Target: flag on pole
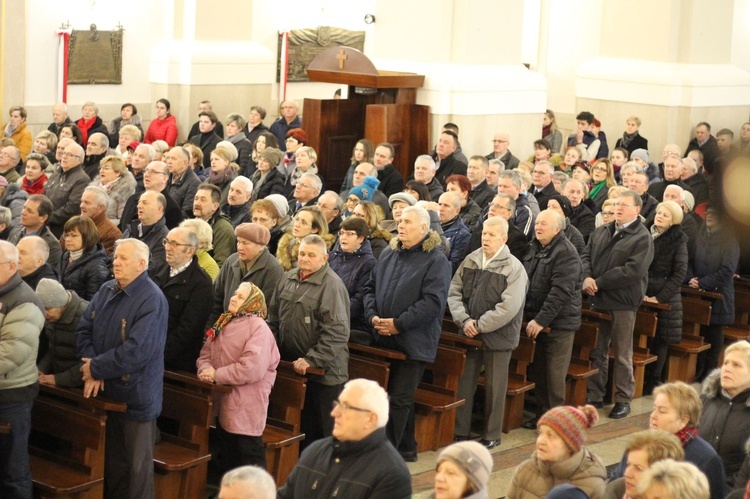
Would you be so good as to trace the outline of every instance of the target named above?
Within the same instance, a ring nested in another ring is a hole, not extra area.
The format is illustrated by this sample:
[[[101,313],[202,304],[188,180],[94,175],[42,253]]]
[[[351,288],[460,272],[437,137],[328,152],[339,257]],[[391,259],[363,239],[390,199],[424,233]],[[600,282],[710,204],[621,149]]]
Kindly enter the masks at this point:
[[[57,82],[57,102],[67,103],[68,68],[69,54],[69,41],[72,33],[72,29],[57,29],[58,41]]]

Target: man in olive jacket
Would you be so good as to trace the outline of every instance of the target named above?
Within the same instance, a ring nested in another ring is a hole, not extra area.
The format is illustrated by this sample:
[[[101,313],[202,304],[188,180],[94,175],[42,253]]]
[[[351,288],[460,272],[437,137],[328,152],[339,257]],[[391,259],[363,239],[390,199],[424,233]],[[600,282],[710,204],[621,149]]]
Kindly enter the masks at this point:
[[[526,429],[536,429],[538,418],[552,408],[563,404],[565,397],[565,380],[572,352],[574,336],[581,324],[581,307],[582,265],[576,249],[564,234],[565,217],[551,210],[544,210],[538,215],[535,226],[535,239],[530,245],[529,251],[524,259],[524,265],[529,276],[530,283],[524,308],[528,322],[526,334],[537,341],[531,373],[536,386],[537,410],[535,418],[523,424]],[[551,330],[547,333],[541,332],[546,326]]]
[[[512,352],[519,343],[524,301],[528,283],[527,275],[521,263],[510,252],[506,244],[507,240],[508,222],[500,217],[490,217],[483,224],[482,247],[468,255],[459,268],[452,280],[448,297],[448,303],[453,319],[467,337],[482,340],[483,346],[480,350],[468,350],[464,374],[459,381],[458,397],[466,400],[465,404],[457,409],[455,429],[456,438],[462,440],[469,439],[474,395],[482,366],[486,369],[484,427],[480,443],[491,450],[500,443],[508,378],[508,368]]]
[[[591,297],[591,306],[597,311],[607,313],[612,316],[612,321],[600,321],[600,331],[596,348],[590,353],[594,368],[599,369],[599,373],[591,378],[588,387],[588,399],[595,406],[602,407],[608,376],[608,354],[610,342],[613,346],[615,358],[613,378],[615,393],[615,404],[608,417],[615,419],[622,418],[630,414],[630,404],[635,388],[632,359],[633,351],[633,334],[636,312],[644,298],[648,281],[648,269],[653,257],[653,243],[651,235],[639,218],[642,200],[636,192],[628,190],[623,193],[616,200],[615,221],[597,228],[591,235],[582,255],[584,281],[581,289]]]
[[[295,371],[304,376],[310,367],[324,369],[323,376],[309,375],[303,411],[301,428],[306,437],[306,445],[332,434],[333,422],[329,416],[332,406],[348,378],[348,343],[350,331],[350,303],[346,286],[327,263],[328,257],[325,241],[319,236],[310,234],[301,241],[298,257],[298,268],[290,270],[281,278],[270,301],[267,323],[276,337],[282,359],[293,362]]]

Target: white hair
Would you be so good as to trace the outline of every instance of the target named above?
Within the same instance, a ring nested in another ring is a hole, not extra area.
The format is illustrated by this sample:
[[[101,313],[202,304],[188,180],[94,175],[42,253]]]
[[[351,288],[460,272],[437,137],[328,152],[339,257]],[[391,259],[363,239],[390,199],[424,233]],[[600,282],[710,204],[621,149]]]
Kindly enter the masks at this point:
[[[377,428],[382,428],[386,426],[389,418],[389,401],[387,392],[375,381],[359,378],[348,381],[344,386],[344,390],[351,389],[359,390],[361,408],[371,410],[377,417]]]
[[[205,249],[207,252],[213,249],[212,243],[213,237],[213,232],[211,227],[205,220],[195,218],[197,219],[186,219],[179,224],[179,227],[188,229],[197,235],[199,249]]]
[[[32,245],[31,250],[35,259],[41,257],[45,263],[48,261],[50,250],[48,243],[41,237],[31,235],[33,236],[27,236],[23,238],[19,242],[23,241]],[[17,255],[16,257],[16,263],[17,261]]]
[[[225,473],[221,481],[221,487],[227,487],[239,482],[245,484],[242,497],[246,499],[276,499],[276,488],[275,481],[267,471],[259,467],[247,465],[233,469]]]
[[[679,199],[682,201],[686,200],[685,199],[685,194],[684,190],[681,186],[673,184],[666,186],[665,190],[676,190],[678,191]]]
[[[461,197],[455,192],[450,191],[442,193],[439,198],[443,198],[444,196],[448,196],[449,201],[454,209],[460,209],[462,201]]]
[[[325,240],[320,236],[316,234],[310,234],[302,239],[300,244],[300,248],[303,244],[307,244],[317,246],[323,254],[327,254],[327,246]]]
[[[232,185],[236,184],[240,184],[244,186],[244,189],[247,195],[250,196],[252,195],[253,187],[253,182],[248,178],[244,176],[238,176],[232,181]]]
[[[95,193],[98,206],[102,206],[107,207],[109,202],[109,197],[106,191],[101,188],[97,186],[87,186],[83,192],[91,192]]]
[[[427,210],[420,206],[410,206],[405,208],[402,212],[402,219],[406,214],[410,213],[414,213],[418,216],[419,224],[425,226],[425,230],[423,234],[427,234],[430,228],[430,216]]]
[[[150,161],[153,161],[156,156],[156,149],[150,144],[140,144],[136,149],[136,150],[140,148],[146,148],[148,156]]]
[[[428,155],[419,155],[414,162],[415,168],[418,163],[423,163],[423,162],[428,164],[430,170],[435,171],[438,169],[438,166],[432,157]]]
[[[148,267],[150,252],[148,246],[143,242],[137,239],[133,238],[128,238],[115,241],[115,251],[121,246],[128,244],[133,246],[133,251],[135,256],[140,259],[145,261],[146,267]]]
[[[698,168],[697,164],[694,159],[689,157],[686,157],[682,159],[683,165],[683,167],[689,170],[693,174],[697,173]]]
[[[88,138],[90,139],[96,136],[101,138],[102,145],[105,149],[109,148],[110,142],[109,137],[103,133],[99,132],[97,132],[93,134]]]
[[[0,240],[0,251],[2,252],[5,262],[11,262],[17,265],[18,263],[18,252],[17,248],[13,244],[6,241]],[[49,249],[47,246],[47,252]],[[46,247],[46,241],[45,244]]]
[[[322,186],[322,182],[319,177],[315,173],[308,172],[301,175],[299,179],[309,179],[312,183],[312,187],[317,191],[315,192],[320,193]]]
[[[497,216],[489,217],[483,222],[483,227],[493,227],[497,226],[501,228],[502,233],[507,236],[508,230],[508,222],[504,218]]]

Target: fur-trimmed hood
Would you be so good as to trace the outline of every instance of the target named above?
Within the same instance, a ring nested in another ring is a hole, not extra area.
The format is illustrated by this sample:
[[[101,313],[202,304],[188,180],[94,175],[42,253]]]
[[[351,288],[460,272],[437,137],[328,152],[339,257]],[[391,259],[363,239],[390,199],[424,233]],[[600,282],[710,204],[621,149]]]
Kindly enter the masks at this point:
[[[717,368],[710,373],[705,379],[702,386],[701,395],[711,399],[715,399],[721,395],[721,369]],[[750,409],[750,396],[745,401],[745,406]]]
[[[276,256],[282,268],[286,271],[296,267],[300,241],[290,233],[286,233],[279,240]],[[335,236],[331,234],[326,234],[321,236],[325,242],[329,251],[335,242]]]
[[[387,242],[394,238],[394,234],[384,229],[377,229],[370,234],[369,239],[381,239]]]
[[[441,238],[439,234],[433,230],[428,230],[428,236],[421,243],[422,251],[426,252],[430,252],[439,247],[441,243]],[[396,250],[402,249],[398,237],[393,237],[390,241],[390,245],[391,249]]]

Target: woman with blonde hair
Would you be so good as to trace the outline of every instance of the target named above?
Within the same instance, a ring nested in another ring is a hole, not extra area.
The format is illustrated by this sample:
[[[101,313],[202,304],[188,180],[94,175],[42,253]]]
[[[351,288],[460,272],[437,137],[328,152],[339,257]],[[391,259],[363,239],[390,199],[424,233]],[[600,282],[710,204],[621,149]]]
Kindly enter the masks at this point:
[[[232,181],[236,178],[239,170],[239,165],[233,162],[230,154],[226,149],[216,148],[210,154],[210,158],[211,166],[206,177],[206,181],[211,184],[215,185],[221,189],[221,196],[220,205],[226,204],[230,185]],[[191,147],[191,150],[199,149],[196,147]]]
[[[591,168],[591,186],[589,194],[589,206],[594,214],[599,213],[605,200],[608,199],[608,189],[617,185],[614,175],[614,171],[610,160],[605,158],[600,158],[595,161]]]
[[[213,231],[210,225],[205,221],[198,218],[183,220],[178,227],[186,228],[196,234],[198,241],[198,250],[196,254],[199,266],[207,273],[213,282],[219,274],[220,268],[218,264],[208,252],[213,249],[212,240],[213,242]]]
[[[562,133],[557,127],[555,115],[553,111],[548,108],[543,116],[542,139],[547,140],[551,146],[552,153],[559,153],[561,149],[563,140]]]
[[[642,499],[710,499],[709,486],[705,476],[692,463],[674,461],[670,458],[656,463],[643,475],[637,489],[638,496]]]
[[[352,213],[353,216],[363,218],[367,224],[369,229],[369,234],[367,238],[370,242],[373,255],[377,261],[382,251],[388,246],[388,244],[394,235],[382,228],[381,223],[383,217],[378,206],[371,201],[360,200],[355,207]]]
[[[127,200],[135,191],[136,185],[136,181],[133,175],[128,171],[122,158],[113,154],[102,159],[100,163],[99,174],[91,183],[90,185],[102,188],[109,195],[109,200],[106,212],[107,218],[113,221],[115,225],[119,224]]]
[[[335,236],[328,232],[328,226],[324,213],[316,206],[304,206],[294,216],[292,220],[292,231],[282,236],[279,242],[276,256],[284,271],[289,270],[293,268],[297,268],[297,258],[301,241],[307,236],[311,234],[316,234],[322,238],[326,243],[327,248],[330,250],[335,241]]]
[[[51,165],[57,162],[55,155],[58,142],[58,138],[56,134],[48,130],[44,130],[35,137],[32,149],[32,152],[46,156]]]

